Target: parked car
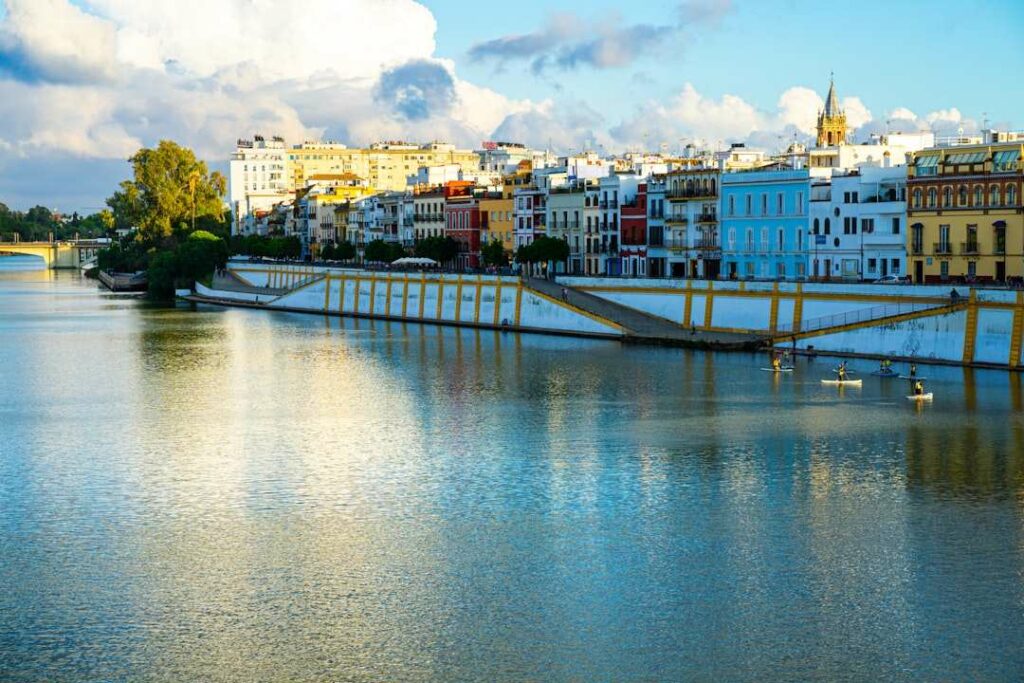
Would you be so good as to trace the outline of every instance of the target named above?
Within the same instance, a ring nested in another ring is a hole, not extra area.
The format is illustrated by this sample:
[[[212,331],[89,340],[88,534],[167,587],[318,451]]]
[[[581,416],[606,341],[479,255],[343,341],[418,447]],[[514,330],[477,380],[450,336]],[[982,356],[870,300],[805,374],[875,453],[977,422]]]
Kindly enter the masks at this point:
[[[910,276],[887,275],[873,281],[874,284],[910,284]]]

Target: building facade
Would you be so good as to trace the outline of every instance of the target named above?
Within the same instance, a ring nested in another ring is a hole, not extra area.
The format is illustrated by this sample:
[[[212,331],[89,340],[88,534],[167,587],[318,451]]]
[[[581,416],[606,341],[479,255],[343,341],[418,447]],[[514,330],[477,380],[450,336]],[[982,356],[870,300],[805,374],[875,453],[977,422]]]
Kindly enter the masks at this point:
[[[998,282],[1017,281],[1024,276],[1024,216],[1022,212],[1022,154],[1024,147],[1020,142],[927,149],[914,155],[913,164],[908,168],[907,247],[914,281],[920,283],[957,281],[978,282]]]
[[[829,178],[812,180],[809,212],[811,237],[808,241],[809,276],[814,279],[871,280],[891,275],[902,276],[906,274],[906,166],[886,168],[863,166],[858,171],[834,174]]]
[[[806,239],[808,231],[809,174],[806,169],[779,169],[722,174],[721,181],[722,213],[720,230],[724,238],[722,249],[722,265],[725,276],[731,279],[798,279],[806,276]]]

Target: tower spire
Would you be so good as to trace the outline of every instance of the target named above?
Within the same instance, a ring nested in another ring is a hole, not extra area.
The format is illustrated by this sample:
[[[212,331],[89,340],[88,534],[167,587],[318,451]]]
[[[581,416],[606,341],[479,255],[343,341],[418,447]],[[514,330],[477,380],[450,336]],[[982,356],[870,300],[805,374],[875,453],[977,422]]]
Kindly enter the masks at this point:
[[[845,113],[841,110],[836,92],[834,81],[834,72],[830,72],[830,83],[823,110],[819,113],[817,127],[817,143],[819,147],[838,145],[846,142],[847,134],[846,118]]]

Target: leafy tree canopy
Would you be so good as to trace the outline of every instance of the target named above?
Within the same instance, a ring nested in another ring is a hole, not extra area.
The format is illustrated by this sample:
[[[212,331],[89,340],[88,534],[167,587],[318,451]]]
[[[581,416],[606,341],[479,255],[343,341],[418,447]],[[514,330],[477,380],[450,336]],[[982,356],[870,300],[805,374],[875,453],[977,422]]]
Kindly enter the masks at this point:
[[[192,151],[172,141],[163,140],[154,149],[142,148],[129,159],[133,168],[133,178],[122,182],[119,189],[107,201],[118,227],[139,226],[142,239],[156,241],[169,238],[177,227],[194,226],[201,218],[214,218],[217,223],[223,222],[223,197],[226,191],[226,179],[218,172],[209,172],[205,163],[197,159]]]

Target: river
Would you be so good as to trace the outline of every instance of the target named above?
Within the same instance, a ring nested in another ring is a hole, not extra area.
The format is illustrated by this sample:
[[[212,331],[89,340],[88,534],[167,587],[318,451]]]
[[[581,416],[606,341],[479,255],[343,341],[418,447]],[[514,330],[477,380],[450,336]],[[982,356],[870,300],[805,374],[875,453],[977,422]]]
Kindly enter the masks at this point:
[[[831,361],[801,359],[790,377],[760,372],[764,357],[625,346],[612,342],[229,309],[156,306],[101,290],[75,273],[45,271],[29,257],[6,257],[0,268],[0,680],[430,681],[619,680],[1019,680],[1024,667],[1024,404],[1019,374],[922,366],[937,400],[919,408],[904,399],[905,383],[868,377],[860,391],[821,387]]]

